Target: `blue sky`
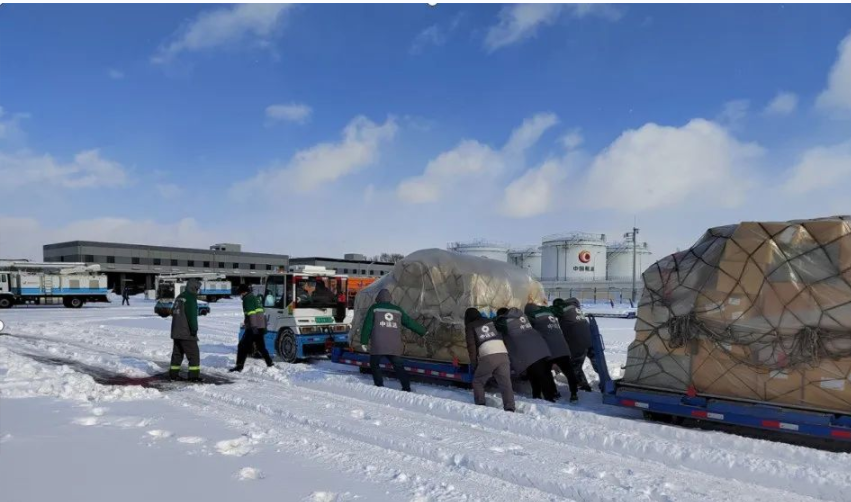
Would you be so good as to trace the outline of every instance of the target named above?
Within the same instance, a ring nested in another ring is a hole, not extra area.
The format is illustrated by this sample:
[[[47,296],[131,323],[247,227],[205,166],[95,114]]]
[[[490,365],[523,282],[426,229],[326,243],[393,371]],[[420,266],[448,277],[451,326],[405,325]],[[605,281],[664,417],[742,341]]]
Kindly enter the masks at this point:
[[[223,241],[242,242],[247,249],[302,255],[409,251],[477,237],[522,244],[539,243],[542,235],[572,230],[600,231],[617,237],[636,219],[657,255],[693,243],[706,227],[750,219],[787,219],[851,212],[851,7],[844,5],[626,5],[438,5],[295,5],[6,5],[0,10],[0,175],[5,180],[0,214],[0,255],[39,258],[42,243],[80,238],[197,246]]]

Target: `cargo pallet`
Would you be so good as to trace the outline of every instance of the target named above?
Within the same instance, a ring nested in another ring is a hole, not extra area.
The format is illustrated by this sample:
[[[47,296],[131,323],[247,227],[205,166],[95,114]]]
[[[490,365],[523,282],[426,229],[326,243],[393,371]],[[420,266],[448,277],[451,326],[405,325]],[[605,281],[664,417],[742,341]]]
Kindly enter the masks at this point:
[[[815,410],[806,410],[773,405],[700,396],[692,392],[680,394],[624,384],[612,379],[608,372],[604,353],[605,347],[596,320],[590,316],[592,341],[601,384],[602,402],[609,405],[635,409],[644,412],[644,417],[656,419],[664,418],[673,423],[689,420],[742,428],[744,432],[753,431],[764,431],[815,439],[842,442],[844,447],[851,447],[851,415],[847,415]]]
[[[447,381],[465,385],[471,385],[473,378],[473,371],[470,365],[454,362],[448,363],[412,358],[403,358],[403,365],[406,371],[412,376],[417,376],[432,379]],[[370,354],[355,352],[347,348],[335,347],[331,353],[331,359],[334,363],[357,366],[363,370],[370,369]],[[386,359],[382,359],[381,368],[385,371],[393,372],[393,366],[388,363]]]

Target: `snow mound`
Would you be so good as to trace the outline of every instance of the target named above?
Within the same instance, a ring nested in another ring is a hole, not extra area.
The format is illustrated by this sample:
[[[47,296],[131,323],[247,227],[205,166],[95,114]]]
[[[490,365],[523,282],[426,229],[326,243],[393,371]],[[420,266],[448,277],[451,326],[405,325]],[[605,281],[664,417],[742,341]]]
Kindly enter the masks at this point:
[[[254,480],[263,479],[265,476],[261,470],[251,467],[245,467],[241,469],[236,473],[237,479],[242,480]]]

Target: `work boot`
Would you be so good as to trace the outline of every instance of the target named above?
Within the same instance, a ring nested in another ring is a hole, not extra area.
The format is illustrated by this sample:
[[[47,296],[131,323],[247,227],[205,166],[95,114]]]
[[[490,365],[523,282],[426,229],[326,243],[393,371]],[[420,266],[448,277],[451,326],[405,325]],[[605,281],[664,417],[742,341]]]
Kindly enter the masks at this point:
[[[578,403],[578,395],[574,393],[573,392],[570,396],[569,401],[571,403]]]
[[[175,368],[170,369],[168,373],[168,378],[173,381],[180,380],[180,376],[179,371],[180,373],[179,366],[178,369],[173,369]]]
[[[235,367],[234,367],[228,370],[228,372],[240,372],[244,369],[241,367],[237,367],[239,366]]]
[[[267,368],[271,368],[275,367],[274,363],[270,362],[268,363],[267,364]]]
[[[580,385],[579,388],[581,390],[587,392],[593,392],[593,391],[589,384],[585,383],[587,384]]]

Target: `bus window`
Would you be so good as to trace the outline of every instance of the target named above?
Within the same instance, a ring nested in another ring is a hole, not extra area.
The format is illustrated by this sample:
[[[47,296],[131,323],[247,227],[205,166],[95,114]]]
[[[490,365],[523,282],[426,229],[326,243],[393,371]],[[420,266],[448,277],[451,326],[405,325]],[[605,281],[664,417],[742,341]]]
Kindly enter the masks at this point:
[[[285,276],[281,275],[268,275],[266,282],[266,286],[264,294],[264,307],[273,307],[283,309],[284,305],[285,280]]]

